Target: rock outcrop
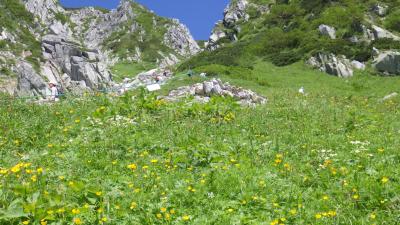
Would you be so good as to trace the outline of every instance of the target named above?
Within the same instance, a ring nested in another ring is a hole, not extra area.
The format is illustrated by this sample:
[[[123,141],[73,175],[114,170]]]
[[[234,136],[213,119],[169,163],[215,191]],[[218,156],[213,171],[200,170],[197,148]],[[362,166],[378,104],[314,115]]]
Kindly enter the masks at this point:
[[[95,89],[100,87],[102,84],[106,84],[111,81],[111,75],[104,63],[100,61],[100,56],[96,50],[82,50],[82,47],[78,44],[64,39],[58,36],[52,35],[45,35],[42,42],[44,58],[48,60],[46,64],[43,65],[42,70],[44,75],[50,80],[54,80],[68,88],[67,84],[63,84],[68,80],[77,81],[84,81],[87,87]],[[62,77],[65,73],[70,78]]]
[[[200,48],[186,27],[178,21],[160,17],[139,4],[131,0],[122,0],[116,9],[110,11],[98,9],[92,7],[76,9],[64,9],[57,0],[18,0],[25,5],[26,11],[34,15],[34,21],[20,26],[26,27],[35,37],[37,42],[41,42],[43,61],[38,59],[40,70],[33,76],[23,76],[19,81],[23,82],[20,93],[28,93],[27,88],[32,87],[31,94],[38,94],[37,79],[37,75],[44,80],[56,82],[68,90],[83,88],[97,89],[111,84],[112,76],[107,68],[119,60],[123,61],[140,62],[149,45],[145,41],[159,44],[159,51],[156,46],[152,46],[151,52],[147,54],[147,58],[156,55],[159,66],[165,68],[175,64],[183,59],[199,52]],[[130,44],[131,49],[123,49],[126,53],[120,57],[122,45],[117,47],[112,44],[120,42],[119,35],[131,34],[125,41],[134,38],[135,47]],[[0,40],[12,43],[18,42],[21,38],[16,37],[0,27]],[[33,52],[23,50],[21,56],[15,54],[5,59],[12,58],[18,61],[30,56]],[[148,27],[147,19],[152,19],[153,26]],[[30,78],[34,79],[29,86],[26,80]],[[8,64],[6,70],[15,71]],[[28,68],[24,63],[23,68]],[[153,39],[159,38],[158,42]]]
[[[400,75],[400,52],[394,51],[387,51],[380,53],[374,61],[373,63],[373,67],[378,71],[384,73],[382,74],[391,75]]]
[[[58,0],[21,0],[24,2],[26,10],[31,13],[36,17],[37,21],[36,26],[41,27],[42,31],[52,33],[50,34],[60,35],[65,37],[73,35],[71,30],[69,26],[72,25],[65,21],[60,21],[60,18],[64,17],[66,12],[63,7],[59,4]],[[36,32],[36,35],[40,35],[40,33]]]
[[[22,61],[17,63],[16,70],[18,77],[17,93],[16,94],[20,96],[24,96],[33,95],[45,97],[47,93],[48,90],[46,82],[33,68],[29,63]]]
[[[390,8],[386,5],[381,3],[377,3],[372,7],[372,11],[377,15],[381,17],[382,17],[386,16],[387,13],[389,9]]]
[[[251,21],[253,19],[251,16],[251,12],[255,13],[259,16],[270,12],[270,8],[273,3],[263,3],[259,1],[247,0],[232,0],[227,6],[224,10],[223,15],[223,19],[217,22],[214,27],[210,35],[209,40],[205,44],[205,48],[212,51],[217,49],[226,43],[238,41],[238,37],[241,31],[241,24]]]
[[[65,13],[65,11],[59,4],[57,0],[22,0],[22,1],[25,5],[27,11],[38,17],[45,25],[49,25],[53,24],[54,21],[57,13]]]
[[[318,29],[319,29],[319,31],[322,35],[327,36],[331,39],[336,39],[336,32],[335,28],[332,27],[327,25],[321,24]]]
[[[187,27],[179,22],[179,20],[173,20],[173,24],[167,25],[167,31],[164,36],[164,44],[172,49],[175,49],[179,55],[184,56],[190,56],[196,54],[200,51],[200,48],[197,43],[192,37]]]
[[[320,71],[328,73],[328,74],[336,76],[345,78],[353,76],[353,66],[351,62],[344,56],[337,56],[333,54],[326,54],[320,53],[310,58],[307,62],[310,65],[314,68],[319,69]]]
[[[107,13],[105,13],[92,7],[79,9],[77,10],[71,10],[70,15],[71,21],[77,25],[75,32],[81,35],[85,45],[90,48],[100,48],[105,39],[109,37],[112,33],[119,30],[121,25],[122,25],[129,20],[133,20],[135,16],[132,7],[132,1],[128,0],[122,0],[116,9],[112,10]],[[135,24],[131,25],[135,27]],[[131,30],[135,32],[135,29]]]
[[[387,30],[384,29],[378,26],[374,25],[372,25],[372,31],[374,35],[374,39],[384,39],[384,38],[388,39],[392,39],[396,41],[399,41],[400,39],[400,37],[397,36]]]
[[[234,98],[238,103],[244,106],[253,106],[257,104],[267,104],[267,99],[261,96],[250,90],[247,90],[240,87],[233,86],[228,83],[224,83],[219,79],[212,79],[212,80],[199,83],[195,84],[191,86],[184,86],[170,92],[168,96],[162,98],[171,101],[176,101],[185,97],[190,96],[194,96],[195,100],[201,102],[208,102],[212,96],[221,96]]]
[[[224,38],[228,38],[229,40],[233,41],[237,40],[236,34],[241,30],[236,25],[238,21],[243,20],[248,20],[249,16],[246,11],[247,7],[249,4],[247,0],[238,0],[236,1],[231,1],[225,9],[223,15],[224,15],[223,20],[219,21],[215,26],[205,47],[209,50],[214,50],[220,47],[219,41]]]
[[[71,21],[76,24],[75,32],[80,33],[85,45],[90,48],[102,49],[105,41],[115,32],[137,33],[139,42],[143,42],[144,36],[146,36],[146,32],[142,24],[138,23],[135,19],[141,13],[147,10],[142,6],[137,4],[130,0],[122,0],[117,8],[108,12],[103,12],[92,7],[77,10],[73,10],[70,12]],[[165,45],[173,50],[176,55],[187,57],[198,53],[200,49],[197,43],[192,36],[186,26],[182,24],[177,20],[171,20],[165,25],[157,24],[156,16],[154,13],[153,18],[153,26],[165,26],[166,31],[160,43]],[[145,49],[136,48],[132,56],[126,58],[132,61],[140,61],[141,52]],[[153,13],[148,12],[149,16]]]
[[[244,20],[248,20],[249,16],[246,11],[246,8],[248,4],[247,0],[238,0],[231,2],[224,11],[224,15],[223,24],[227,27],[231,28],[234,27],[237,22],[242,19]]]

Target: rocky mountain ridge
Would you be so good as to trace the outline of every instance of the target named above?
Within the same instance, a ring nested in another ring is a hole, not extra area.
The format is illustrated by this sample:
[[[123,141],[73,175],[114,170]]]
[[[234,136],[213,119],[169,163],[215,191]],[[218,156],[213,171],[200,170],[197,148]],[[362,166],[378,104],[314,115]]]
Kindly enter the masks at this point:
[[[400,75],[394,68],[400,65],[400,61],[396,58],[400,48],[400,29],[399,25],[400,5],[395,1],[363,1],[353,0],[344,2],[340,1],[272,1],[250,0],[232,0],[223,13],[224,18],[216,24],[206,45],[207,50],[215,52],[210,54],[206,53],[190,62],[199,61],[199,57],[213,58],[212,54],[224,55],[231,51],[241,51],[240,55],[250,55],[264,58],[271,61],[276,65],[283,66],[302,60],[312,67],[332,75],[343,77],[352,77],[355,70],[363,70],[370,67],[375,71],[385,75]],[[243,63],[238,60],[224,60],[232,65]],[[242,65],[246,68],[250,65]]]
[[[0,72],[0,81],[10,94],[29,95],[46,95],[47,89],[46,81],[54,82],[69,90],[79,90],[103,88],[113,82],[109,67],[117,62],[126,61],[132,62],[151,61],[162,67],[170,66],[185,58],[197,53],[201,50],[187,28],[177,20],[162,18],[132,0],[122,0],[116,9],[108,11],[91,7],[76,9],[65,9],[55,0],[25,0],[15,3],[19,7],[17,12],[8,9],[14,4],[9,0],[5,0],[1,5],[4,12],[11,14],[25,14],[30,19],[21,24],[36,43],[35,48],[36,56],[32,56],[32,45],[20,45],[25,51],[15,52],[14,47],[8,44],[12,42],[19,42],[23,36],[16,31],[21,28],[16,25],[13,30],[8,31],[6,27],[1,26],[1,41],[6,44],[0,50],[0,64],[2,73]],[[5,58],[13,59],[6,62]],[[39,80],[43,84],[38,85]]]

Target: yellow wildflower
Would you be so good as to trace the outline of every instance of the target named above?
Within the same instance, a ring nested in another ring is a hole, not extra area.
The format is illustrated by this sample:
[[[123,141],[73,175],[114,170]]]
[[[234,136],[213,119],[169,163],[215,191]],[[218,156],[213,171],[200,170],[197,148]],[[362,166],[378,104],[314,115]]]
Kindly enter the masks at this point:
[[[64,213],[65,211],[65,209],[63,208],[61,208],[57,210],[57,213]]]
[[[328,215],[332,217],[335,217],[337,215],[336,211],[328,211]]]
[[[37,173],[39,174],[43,173],[43,167],[42,169],[41,167],[37,169]]]
[[[279,224],[279,220],[277,219],[273,220],[270,224],[271,225],[278,225]]]
[[[97,196],[101,196],[103,194],[101,193],[103,192],[99,191],[95,193]]]
[[[34,174],[31,178],[32,181],[35,182],[37,181],[37,176],[35,175]]]
[[[11,168],[11,172],[16,173],[20,172],[22,164],[20,163],[16,165]]]
[[[74,224],[79,225],[83,224],[82,220],[79,218],[74,218],[73,221]]]
[[[152,158],[151,163],[155,163],[154,164],[158,162],[158,160],[157,159],[153,159]]]
[[[27,225],[31,222],[28,220],[25,221],[23,221],[22,224]]]
[[[130,206],[131,211],[132,210],[136,208],[137,207],[137,203],[136,202],[132,202]]]
[[[190,216],[188,215],[184,215],[183,217],[182,215],[182,220],[185,221],[186,221],[190,220]]]
[[[322,217],[322,215],[320,214],[316,214],[315,217],[317,219],[321,219]]]
[[[381,181],[383,184],[387,184],[385,183],[389,182],[389,178],[385,176],[383,177],[382,177]]]
[[[164,207],[163,207],[159,210],[163,213],[164,213],[168,210]]]
[[[72,209],[71,213],[72,211],[72,214],[76,214],[75,215],[80,213],[80,210],[78,209]]]
[[[135,164],[132,164],[128,165],[128,168],[132,170],[136,170],[137,169],[137,165]]]

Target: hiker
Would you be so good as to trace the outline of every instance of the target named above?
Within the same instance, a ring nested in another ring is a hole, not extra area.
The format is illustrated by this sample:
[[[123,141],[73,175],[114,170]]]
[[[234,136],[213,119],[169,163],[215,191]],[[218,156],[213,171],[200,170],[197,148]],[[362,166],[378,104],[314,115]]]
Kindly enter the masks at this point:
[[[158,75],[155,77],[156,84],[157,83],[158,83],[162,81],[162,77]]]
[[[188,73],[186,74],[191,78],[193,75],[194,74],[192,69],[189,69]]]
[[[56,83],[52,82],[49,82],[49,87],[51,91],[51,94],[49,99],[51,100],[49,101],[55,101],[55,102],[59,101],[59,94],[58,90],[56,86]]]

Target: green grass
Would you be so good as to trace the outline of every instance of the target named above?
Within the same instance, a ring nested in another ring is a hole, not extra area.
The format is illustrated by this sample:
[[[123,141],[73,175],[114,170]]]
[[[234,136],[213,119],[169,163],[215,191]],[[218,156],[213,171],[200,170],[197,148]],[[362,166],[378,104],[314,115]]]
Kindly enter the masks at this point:
[[[379,99],[390,92],[399,91],[399,78],[374,77],[364,74],[345,80],[325,75],[296,64],[289,67],[275,67],[259,61],[254,67],[252,75],[263,82],[248,78],[223,75],[224,80],[257,90],[269,98],[269,104],[253,108],[241,108],[229,99],[216,98],[204,105],[185,102],[167,103],[143,91],[132,92],[120,97],[100,95],[88,96],[79,99],[68,99],[53,105],[32,105],[2,97],[0,112],[0,224],[21,224],[24,220],[36,225],[44,221],[50,224],[79,224],[79,220],[88,224],[278,224],[397,224],[399,220],[399,151],[399,97],[380,104]],[[199,76],[189,80],[183,73],[176,76],[164,89],[200,81]],[[303,97],[296,92],[300,86],[304,86],[308,95]]]
[[[114,81],[120,82],[121,81],[125,78],[132,78],[142,72],[148,71],[157,67],[153,64],[151,63],[144,63],[146,62],[140,63],[131,63],[125,62],[123,63],[119,63],[113,66],[112,70],[113,76]]]

